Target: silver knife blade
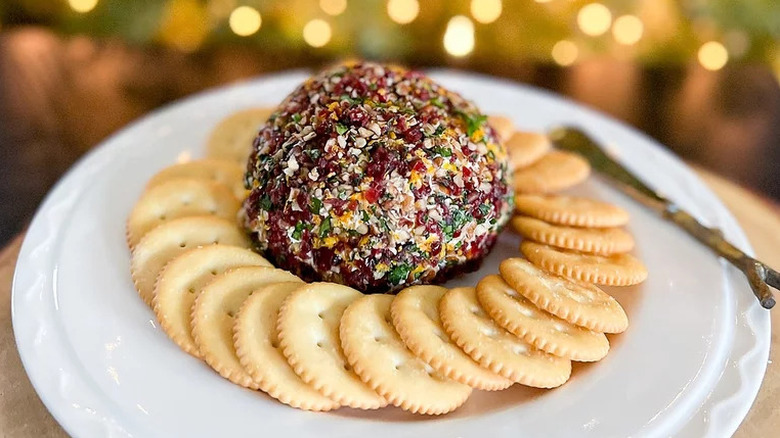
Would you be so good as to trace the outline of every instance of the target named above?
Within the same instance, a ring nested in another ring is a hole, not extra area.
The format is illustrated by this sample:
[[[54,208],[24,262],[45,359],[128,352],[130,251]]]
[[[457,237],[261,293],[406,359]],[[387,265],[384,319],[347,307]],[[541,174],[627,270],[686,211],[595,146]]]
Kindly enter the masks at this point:
[[[552,129],[548,134],[553,143],[560,149],[577,153],[589,161],[593,169],[617,182],[616,186],[636,200],[658,212],[665,218],[676,224],[706,246],[741,270],[746,276],[754,294],[764,308],[770,309],[774,306],[775,300],[769,286],[780,289],[780,273],[746,254],[724,239],[720,231],[703,225],[692,216],[673,202],[651,188],[618,162],[612,158],[593,140],[584,132],[578,128],[565,126]]]

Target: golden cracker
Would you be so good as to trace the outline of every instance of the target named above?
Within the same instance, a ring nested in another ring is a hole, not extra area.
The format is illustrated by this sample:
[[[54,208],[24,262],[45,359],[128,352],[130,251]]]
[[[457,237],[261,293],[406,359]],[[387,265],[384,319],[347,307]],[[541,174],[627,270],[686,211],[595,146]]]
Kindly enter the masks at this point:
[[[588,162],[576,154],[554,150],[546,154],[537,161],[525,168],[516,170],[514,174],[514,188],[517,193],[530,193],[535,194],[556,192],[570,188],[586,180],[590,173],[590,166]]]
[[[323,395],[302,381],[288,363],[279,346],[277,323],[279,310],[283,302],[291,292],[300,288],[303,284],[299,282],[285,282],[265,285],[255,290],[242,304],[235,318],[234,333],[234,341],[235,351],[243,368],[251,377],[258,388],[283,403],[295,408],[312,411],[326,411],[338,408],[340,404]]]
[[[141,197],[132,210],[127,221],[127,236],[128,244],[132,249],[146,233],[165,222],[178,218],[190,216],[205,216],[209,215],[230,220],[235,222],[240,204],[227,187],[221,184],[203,180],[189,179],[171,179],[148,189]]]
[[[258,385],[241,365],[235,350],[233,339],[234,318],[243,302],[259,287],[280,282],[297,282],[303,284],[302,280],[289,272],[271,267],[250,266],[237,268],[216,277],[196,294],[195,302],[191,307],[191,333],[200,354],[207,364],[223,377],[236,384],[253,389],[259,389]]]
[[[193,248],[219,243],[249,248],[251,244],[249,240],[242,230],[237,227],[235,222],[211,216],[189,216],[168,221],[148,232],[134,248],[131,257],[131,273],[134,284],[142,299],[151,306],[155,283],[164,266],[177,256]]]
[[[500,141],[505,142],[509,139],[514,131],[514,125],[511,119],[505,116],[497,115],[488,116],[488,123],[494,130],[499,138]]]
[[[532,345],[508,332],[494,322],[485,312],[478,302],[474,288],[455,288],[447,292],[442,299],[439,308],[443,326],[455,343],[481,365],[500,375],[523,385],[542,388],[558,387],[567,381],[571,373],[571,361],[536,349]]]
[[[547,136],[541,133],[516,131],[504,142],[509,155],[510,167],[515,170],[527,167],[536,162],[549,152],[552,146],[551,142]]]
[[[482,367],[455,345],[445,332],[439,316],[438,307],[442,296],[446,293],[448,289],[438,286],[412,286],[399,292],[391,305],[391,314],[394,326],[403,341],[411,352],[444,376],[477,389],[492,391],[505,389],[514,383]]]
[[[362,296],[360,292],[346,286],[330,283],[314,283],[295,291],[285,300],[279,312],[278,327],[280,345],[283,353],[294,370],[304,381],[326,396],[344,406],[362,409],[377,409],[387,405],[387,401],[362,381],[349,366],[342,350],[339,334],[339,326],[342,315],[347,306]]]
[[[163,169],[151,178],[147,185],[147,190],[172,179],[178,179],[182,178],[204,180],[222,184],[230,188],[237,200],[242,201],[245,197],[247,191],[244,187],[243,178],[244,180],[245,167],[234,162],[225,160],[211,159],[203,159],[175,164]]]
[[[252,150],[253,142],[258,134],[260,129],[273,112],[275,108],[249,108],[232,114],[221,121],[212,131],[206,145],[206,155],[210,158],[220,159],[235,162],[242,166],[246,166],[248,158]]]
[[[504,281],[512,288],[539,308],[571,323],[597,332],[618,333],[625,331],[628,326],[628,319],[623,309],[615,299],[597,287],[586,283],[575,283],[568,279],[550,273],[535,266],[526,260],[519,258],[507,258],[500,263],[499,270]]]
[[[558,195],[527,195],[517,194],[515,198],[515,208],[519,213],[550,223],[565,226],[597,228],[598,227],[617,227],[627,225],[629,218],[628,212],[614,205],[604,202],[583,198]]]
[[[602,255],[608,255],[618,253],[624,253],[632,250],[634,246],[634,240],[631,234],[620,228],[581,228],[552,225],[540,220],[525,216],[515,216],[511,221],[512,228],[525,238],[544,244],[564,249]]]
[[[579,327],[538,308],[512,288],[499,275],[488,275],[477,284],[477,297],[479,302],[494,321],[511,333],[523,339],[537,348],[554,355],[577,361],[591,362],[601,360],[609,352],[609,342],[604,334]]]
[[[388,402],[412,413],[435,415],[448,413],[465,403],[472,390],[468,385],[456,382],[438,373],[431,367],[413,354],[406,346],[392,325],[390,309],[394,296],[385,294],[374,294],[361,297],[348,306],[342,317],[339,332],[344,353],[353,369],[363,381],[385,398]]]
[[[208,245],[187,251],[176,257],[166,264],[157,279],[153,293],[152,306],[161,328],[182,350],[196,357],[202,357],[191,333],[190,315],[193,304],[203,288],[218,276],[230,269],[243,266],[266,266],[266,270],[272,270],[270,263],[261,256],[246,248],[228,245]]]
[[[632,255],[623,253],[604,256],[557,249],[549,246],[525,240],[521,245],[521,251],[530,262],[553,273],[580,281],[595,284],[617,286],[627,286],[641,283],[647,278],[648,272],[644,265]]]

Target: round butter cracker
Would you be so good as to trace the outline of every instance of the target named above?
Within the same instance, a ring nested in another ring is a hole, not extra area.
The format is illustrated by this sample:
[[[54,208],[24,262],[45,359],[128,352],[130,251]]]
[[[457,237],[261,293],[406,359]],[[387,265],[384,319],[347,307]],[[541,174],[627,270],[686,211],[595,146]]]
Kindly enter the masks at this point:
[[[577,361],[590,362],[602,359],[609,352],[609,342],[603,333],[595,332],[572,324],[538,308],[512,288],[499,275],[489,275],[479,282],[476,289],[478,301],[494,321],[511,333],[523,339],[539,349],[554,355]]]
[[[552,274],[535,266],[528,261],[520,258],[508,258],[500,263],[499,270],[502,278],[508,285],[538,307],[573,324],[598,332],[611,333],[619,333],[628,329],[628,319],[624,310],[615,299],[600,289],[590,284],[573,282],[569,279]]]
[[[619,207],[608,203],[584,198],[559,195],[540,195],[519,194],[515,196],[515,209],[522,214],[550,223],[564,226],[597,228],[604,227],[617,227],[626,225],[630,219],[627,212]]]
[[[413,413],[436,415],[448,413],[465,403],[472,390],[469,386],[454,381],[438,373],[431,367],[409,351],[392,325],[390,311],[391,303],[395,297],[385,294],[374,294],[361,297],[348,306],[343,315],[340,326],[340,336],[345,355],[353,369],[361,378],[367,384],[381,395],[390,403]]]
[[[206,154],[209,158],[213,158],[231,161],[245,167],[251,152],[254,140],[258,134],[260,129],[273,112],[274,108],[249,108],[232,114],[221,121],[212,131],[206,145]]]
[[[303,286],[301,282],[281,282],[262,286],[253,292],[244,302],[235,318],[234,333],[234,344],[236,353],[244,370],[250,375],[258,388],[283,403],[295,408],[312,411],[326,411],[338,408],[340,405],[303,382],[293,370],[280,350],[277,327],[277,320],[280,307],[289,294]]]
[[[204,216],[208,215],[231,220],[235,223],[240,204],[227,187],[221,184],[203,180],[191,179],[171,179],[148,189],[141,197],[132,210],[127,221],[127,238],[129,247],[133,248],[147,232],[160,225],[173,219],[190,216]]]
[[[193,248],[219,243],[249,248],[251,243],[243,231],[237,227],[235,222],[211,216],[190,216],[171,220],[156,227],[146,234],[133,249],[131,257],[131,271],[133,282],[139,294],[146,303],[151,306],[155,283],[164,266],[175,257]]]
[[[557,249],[550,246],[524,240],[521,244],[521,251],[528,260],[550,272],[583,282],[605,285],[618,286],[627,286],[641,283],[647,278],[648,272],[644,265],[632,255],[623,253],[604,256]]]
[[[504,142],[509,156],[510,163],[510,167],[515,170],[527,167],[536,162],[549,152],[552,146],[551,142],[547,136],[541,133],[516,131]]]
[[[588,162],[576,154],[554,150],[549,152],[527,167],[514,171],[514,188],[517,193],[529,193],[534,194],[558,192],[572,187],[586,180],[590,173],[590,166]]]
[[[147,190],[172,179],[178,179],[183,178],[204,180],[222,184],[231,189],[237,200],[242,201],[245,197],[247,190],[244,188],[243,179],[246,167],[231,161],[214,159],[203,159],[174,164],[164,169],[154,175],[147,185]]]
[[[439,308],[443,326],[455,343],[481,365],[506,378],[527,386],[549,388],[560,386],[568,380],[571,374],[571,360],[555,356],[537,349],[530,344],[508,332],[494,322],[485,312],[478,302],[474,288],[456,288],[447,292],[442,299]]]
[[[200,290],[191,306],[191,327],[192,337],[202,358],[223,377],[236,384],[253,389],[259,389],[259,385],[241,365],[234,346],[233,333],[234,319],[244,301],[257,289],[265,285],[283,282],[297,282],[302,285],[302,280],[287,271],[266,266],[238,267],[218,276]]]
[[[391,304],[391,314],[394,327],[410,351],[441,374],[458,382],[466,384],[476,389],[492,391],[505,389],[515,382],[500,376],[481,366],[465,353],[449,338],[441,324],[438,308],[441,299],[448,289],[438,286],[412,286],[399,292]]]
[[[552,225],[540,220],[525,216],[515,216],[511,221],[512,228],[522,236],[536,242],[568,250],[572,250],[600,255],[609,255],[631,251],[634,247],[634,240],[631,234],[620,228],[581,228]]]
[[[341,405],[361,409],[377,409],[387,405],[387,401],[362,381],[349,365],[343,352],[339,336],[339,327],[342,315],[347,306],[363,296],[360,292],[346,286],[330,283],[313,283],[291,293],[281,307],[277,324],[281,349],[289,364],[302,380]]]

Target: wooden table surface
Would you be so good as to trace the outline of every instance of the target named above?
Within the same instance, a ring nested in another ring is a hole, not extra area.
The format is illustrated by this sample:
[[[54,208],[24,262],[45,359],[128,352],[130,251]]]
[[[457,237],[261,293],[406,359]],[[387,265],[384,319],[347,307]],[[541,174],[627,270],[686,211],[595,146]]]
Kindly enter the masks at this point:
[[[10,293],[14,267],[23,238],[21,234],[0,252],[0,437],[62,437],[66,435],[47,411],[35,393],[23,369],[15,346],[11,324],[10,303]],[[758,257],[773,267],[780,267],[780,208],[744,189],[710,173],[697,169],[698,173],[720,197],[735,216],[745,231]],[[772,337],[769,363],[764,381],[755,403],[735,436],[740,438],[777,436],[780,425],[780,372],[780,363],[776,363],[778,337],[780,336],[780,308],[772,312]]]

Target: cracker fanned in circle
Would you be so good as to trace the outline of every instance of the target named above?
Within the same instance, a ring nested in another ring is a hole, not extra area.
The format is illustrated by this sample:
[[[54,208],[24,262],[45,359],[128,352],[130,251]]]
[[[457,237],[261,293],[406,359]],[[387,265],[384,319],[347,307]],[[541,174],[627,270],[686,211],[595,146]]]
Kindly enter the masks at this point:
[[[515,208],[521,214],[535,218],[551,224],[555,224],[564,226],[597,228],[606,227],[617,227],[626,225],[630,219],[627,212],[619,207],[608,203],[584,198],[559,195],[541,195],[519,194],[515,196]]]
[[[519,193],[531,193],[531,194],[556,192],[570,188],[586,180],[590,173],[590,164],[578,155],[568,152],[553,150],[542,157],[537,161],[527,167],[514,171],[514,188]]]
[[[551,142],[547,136],[543,134],[533,132],[515,131],[505,142],[511,167],[516,170],[527,167],[540,160],[552,147]]]
[[[583,282],[605,285],[620,286],[627,286],[642,283],[647,277],[647,270],[641,262],[630,254],[614,254],[607,256],[601,256],[557,249],[552,247],[534,242],[524,241],[521,245],[521,252],[534,264],[541,267],[550,272]]]
[[[350,367],[342,350],[339,334],[339,327],[342,315],[347,306],[362,296],[360,292],[346,286],[330,283],[313,283],[293,292],[284,302],[279,312],[278,325],[278,332],[281,349],[289,364],[302,380],[341,405],[361,409],[377,409],[387,405],[387,401],[364,383]]]
[[[204,159],[175,164],[163,169],[154,176],[147,185],[147,190],[151,188],[173,179],[185,178],[209,181],[222,184],[231,189],[237,200],[243,200],[247,192],[244,187],[243,178],[245,170],[243,166],[231,161],[215,159]]]
[[[131,260],[131,271],[133,282],[139,294],[146,303],[151,306],[154,287],[159,274],[167,263],[177,256],[193,248],[214,244],[221,244],[239,246],[245,248],[250,247],[250,242],[245,234],[237,227],[236,222],[210,216],[192,216],[172,220],[155,228],[146,234],[132,251]]]
[[[393,295],[375,294],[361,297],[348,306],[342,318],[340,326],[340,338],[347,360],[360,378],[392,404],[413,413],[436,415],[448,413],[465,403],[472,390],[468,385],[458,383],[438,373],[431,367],[409,351],[391,324],[390,308]]]
[[[579,327],[538,308],[512,288],[499,275],[491,275],[482,279],[477,286],[477,298],[490,317],[509,332],[523,339],[539,349],[555,355],[573,360],[590,362],[602,359],[609,352],[609,342],[604,334]]]
[[[594,331],[608,333],[620,333],[628,328],[628,319],[623,309],[615,299],[595,286],[585,283],[575,283],[568,279],[545,271],[520,258],[509,258],[500,263],[499,268],[502,278],[515,290],[538,307],[571,323]]]
[[[273,108],[250,108],[233,113],[224,119],[213,129],[207,142],[206,151],[208,157],[218,159],[232,161],[244,167],[251,151],[253,142],[262,126],[273,112]]]
[[[212,216],[235,221],[240,204],[227,187],[222,184],[204,180],[176,178],[168,180],[148,189],[141,197],[133,209],[127,221],[127,238],[129,247],[133,248],[147,232],[168,221],[178,218],[190,216]]]
[[[524,237],[537,242],[555,247],[600,255],[609,255],[631,251],[634,247],[634,240],[631,234],[620,228],[582,228],[553,225],[534,218],[522,216],[515,216],[511,221],[512,228]]]
[[[282,353],[279,344],[277,322],[280,307],[289,294],[303,286],[301,282],[283,282],[262,286],[253,292],[251,296],[245,300],[235,319],[234,332],[234,343],[236,352],[241,364],[258,388],[283,403],[295,408],[313,411],[326,411],[338,408],[340,404],[325,396],[301,380],[291,367]]]
[[[264,258],[248,249],[227,245],[211,245],[187,251],[170,261],[161,272],[155,286],[153,298],[153,308],[162,329],[184,351],[196,357],[202,357],[192,335],[191,314],[193,305],[204,287],[228,270],[244,266],[262,266],[258,269],[273,271],[271,265]]]
[[[251,295],[254,290],[262,286],[279,282],[302,282],[298,278],[286,271],[269,267],[252,266],[234,269],[216,277],[200,291],[191,308],[191,320],[192,336],[200,354],[207,364],[225,378],[236,384],[254,389],[260,388],[257,384],[241,365],[236,353],[233,341],[234,318],[243,302]]]
[[[464,288],[451,289],[441,300],[440,311],[443,326],[455,343],[481,365],[500,375],[523,385],[542,388],[551,388],[559,386],[567,381],[571,373],[571,360],[555,356],[535,348],[530,344],[511,334],[495,323],[485,312],[477,300],[475,288]]]
[[[442,296],[446,293],[448,289],[438,286],[412,286],[401,291],[391,303],[391,314],[394,326],[406,346],[419,358],[445,376],[478,389],[491,391],[504,389],[514,384],[511,380],[504,378],[481,366],[465,353],[449,338],[441,324],[438,308]]]

